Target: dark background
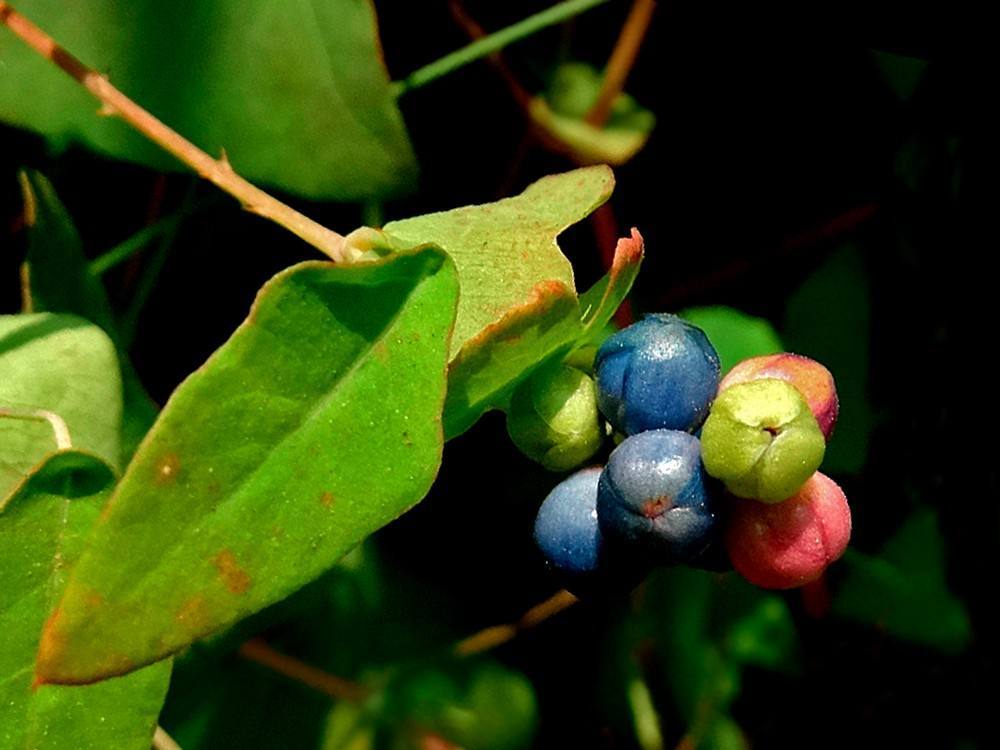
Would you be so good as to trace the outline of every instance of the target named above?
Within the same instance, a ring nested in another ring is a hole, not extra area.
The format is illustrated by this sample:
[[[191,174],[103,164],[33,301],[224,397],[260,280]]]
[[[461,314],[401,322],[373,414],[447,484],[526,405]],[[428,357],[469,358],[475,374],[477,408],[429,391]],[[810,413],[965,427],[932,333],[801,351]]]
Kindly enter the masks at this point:
[[[908,6],[831,7],[828,17],[792,17],[749,5],[739,12],[710,4],[662,3],[627,89],[659,118],[647,149],[616,173],[613,213],[621,227],[639,226],[647,241],[647,257],[632,300],[637,311],[675,310],[688,305],[726,304],[782,324],[787,299],[811,273],[847,242],[861,249],[872,302],[866,388],[875,426],[864,471],[842,479],[854,512],[854,547],[874,554],[914,506],[930,505],[937,509],[947,545],[946,581],[970,612],[974,634],[971,646],[957,656],[894,639],[877,629],[809,615],[796,592],[786,594],[802,638],[802,671],[796,678],[750,668],[732,712],[756,748],[905,746],[945,748],[989,747],[993,723],[988,697],[996,674],[995,558],[1000,524],[996,462],[983,435],[995,418],[989,295],[996,293],[988,259],[996,241],[984,224],[992,135],[981,131],[986,97],[978,64],[954,51],[949,19]],[[457,598],[463,628],[508,621],[552,591],[530,544],[530,526],[537,504],[556,480],[516,453],[505,435],[502,416],[492,415],[447,447],[439,481],[426,501],[379,536],[385,559]],[[256,290],[274,272],[309,255],[303,244],[222,200],[184,223],[144,311],[132,352],[139,374],[159,402],[225,338],[243,317]],[[405,97],[401,104],[424,174],[419,194],[384,207],[387,219],[489,200],[517,191],[540,175],[573,166],[536,145],[519,158],[527,127],[500,77],[483,61]],[[15,170],[28,165],[48,174],[75,219],[88,250],[95,255],[180,204],[189,190],[206,197],[214,190],[181,173],[163,176],[74,149],[53,159],[37,136],[0,127],[0,213],[4,217],[0,277],[4,313],[16,311],[20,204]],[[498,657],[529,675],[537,689],[542,720],[537,747],[631,747],[603,721],[599,646],[621,612],[614,607],[584,604],[501,649]],[[388,69],[398,78],[466,40],[442,2],[401,3],[377,2]],[[552,30],[515,46],[506,57],[528,89],[541,89],[546,68],[561,48],[600,66],[627,7],[619,2],[580,18],[570,34]],[[570,229],[563,242],[583,289],[603,271],[592,223]],[[930,62],[911,95],[899,98],[870,50],[897,52]],[[499,28],[537,10],[536,2],[468,3],[469,9],[487,29]],[[363,221],[359,207],[296,203],[334,228],[346,231]],[[134,292],[143,258],[112,273],[108,291],[121,306]],[[668,744],[681,738],[668,704],[661,707]]]

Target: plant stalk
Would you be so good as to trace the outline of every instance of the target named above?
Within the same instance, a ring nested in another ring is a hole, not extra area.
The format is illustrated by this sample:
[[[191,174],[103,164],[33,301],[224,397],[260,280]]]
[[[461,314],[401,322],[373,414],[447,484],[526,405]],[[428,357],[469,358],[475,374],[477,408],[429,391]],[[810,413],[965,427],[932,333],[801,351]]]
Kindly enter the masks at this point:
[[[4,0],[0,0],[0,22],[40,55],[54,64],[79,83],[101,102],[101,114],[120,118],[203,177],[238,200],[245,210],[271,220],[287,229],[335,261],[344,261],[347,253],[343,236],[321,225],[257,187],[236,173],[225,155],[218,159],[212,157],[148,112],[112,85],[108,78],[91,69],[62,47],[45,32]]]

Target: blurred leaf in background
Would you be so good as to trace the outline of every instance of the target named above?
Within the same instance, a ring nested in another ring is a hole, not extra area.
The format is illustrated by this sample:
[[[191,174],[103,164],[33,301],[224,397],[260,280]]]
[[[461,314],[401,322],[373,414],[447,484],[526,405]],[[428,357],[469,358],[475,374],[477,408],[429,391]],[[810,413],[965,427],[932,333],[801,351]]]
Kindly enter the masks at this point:
[[[770,322],[765,319],[749,315],[737,309],[720,305],[688,308],[677,314],[704,331],[719,355],[723,374],[744,359],[757,356],[783,352],[783,343]]]
[[[555,71],[549,88],[543,97],[536,97],[531,102],[529,114],[537,124],[563,141],[569,149],[574,160],[582,164],[606,164],[617,166],[629,161],[644,147],[655,125],[656,119],[653,113],[639,105],[633,97],[623,93],[616,98],[607,121],[603,126],[597,127],[587,122],[586,117],[596,102],[603,83],[603,75],[593,67],[584,63],[573,62],[560,65]]]
[[[949,591],[945,577],[945,544],[934,512],[928,508],[913,513],[887,542],[878,556],[869,556],[850,549],[844,559],[846,575],[833,602],[833,611],[840,616],[875,626],[901,639],[953,653],[963,650],[971,640],[971,627],[968,615],[962,602]]]
[[[854,245],[847,245],[836,252],[802,284],[788,300],[782,337],[790,351],[810,357],[824,364],[834,376],[840,404],[837,426],[824,458],[823,471],[834,475],[858,473],[865,465],[870,435],[875,420],[868,395],[871,324],[871,300],[870,283],[861,249]]]
[[[415,158],[382,59],[374,10],[370,2],[335,0],[319,3],[308,0],[177,0],[173,2],[96,0],[22,0],[16,6],[93,69],[106,73],[123,92],[207,152],[218,155],[224,150],[236,170],[248,178],[315,199],[354,201],[394,194],[413,188],[416,175]],[[98,117],[96,101],[76,82],[3,31],[4,42],[0,47],[0,120],[43,133],[57,149],[79,140],[100,153],[164,170],[179,166],[169,156],[114,117]]]

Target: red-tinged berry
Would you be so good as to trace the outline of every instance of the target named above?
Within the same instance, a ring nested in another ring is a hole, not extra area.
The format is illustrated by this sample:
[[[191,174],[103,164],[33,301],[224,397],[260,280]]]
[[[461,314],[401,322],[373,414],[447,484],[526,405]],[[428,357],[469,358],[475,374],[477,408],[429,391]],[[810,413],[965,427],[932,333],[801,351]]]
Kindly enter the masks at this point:
[[[725,535],[726,548],[735,569],[751,583],[768,589],[786,589],[800,586],[818,578],[827,566],[842,555],[849,541],[851,528],[851,514],[845,495],[838,485],[822,473],[816,472],[795,495],[782,503],[772,504],[743,500],[734,502]]]
[[[805,356],[789,353],[781,353],[751,358],[741,361],[723,378],[719,388],[720,392],[734,385],[761,379],[779,379],[789,382],[803,395],[825,438],[829,440],[837,420],[839,409],[839,403],[833,376],[822,364]]]

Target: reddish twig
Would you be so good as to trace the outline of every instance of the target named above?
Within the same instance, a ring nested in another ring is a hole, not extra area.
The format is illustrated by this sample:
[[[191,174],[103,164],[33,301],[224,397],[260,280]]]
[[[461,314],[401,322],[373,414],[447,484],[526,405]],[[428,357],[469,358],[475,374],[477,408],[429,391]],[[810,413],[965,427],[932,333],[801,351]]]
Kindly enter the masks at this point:
[[[561,590],[546,600],[530,609],[515,622],[486,628],[458,642],[452,649],[453,653],[459,656],[472,656],[488,651],[510,641],[521,633],[536,626],[577,603],[577,597],[566,590]]]
[[[101,115],[117,116],[206,179],[238,200],[244,209],[279,224],[336,261],[344,260],[346,251],[344,237],[314,221],[255,186],[235,172],[225,155],[218,159],[213,158],[141,107],[112,85],[107,77],[91,69],[62,47],[44,31],[18,12],[7,2],[0,0],[0,22],[39,54],[54,64],[79,83],[101,102]]]
[[[274,649],[259,637],[243,643],[238,652],[241,656],[301,684],[323,693],[333,698],[353,702],[359,702],[367,698],[370,692],[365,686],[337,676]]]
[[[586,122],[598,128],[603,127],[610,115],[614,104],[623,89],[626,80],[634,65],[656,8],[656,0],[635,0],[624,24],[605,70],[601,86],[596,100],[585,118]]]

